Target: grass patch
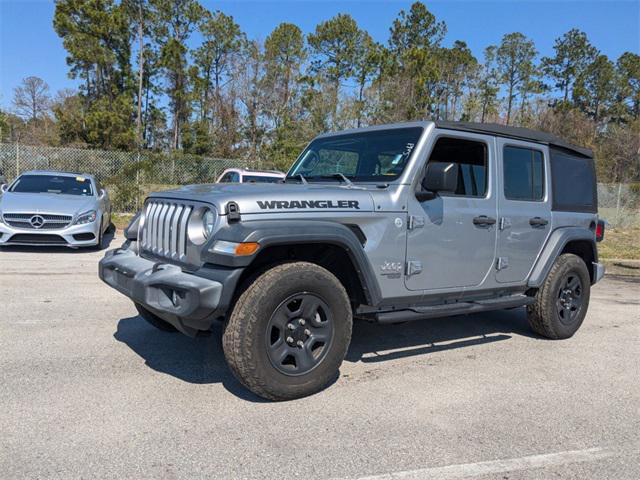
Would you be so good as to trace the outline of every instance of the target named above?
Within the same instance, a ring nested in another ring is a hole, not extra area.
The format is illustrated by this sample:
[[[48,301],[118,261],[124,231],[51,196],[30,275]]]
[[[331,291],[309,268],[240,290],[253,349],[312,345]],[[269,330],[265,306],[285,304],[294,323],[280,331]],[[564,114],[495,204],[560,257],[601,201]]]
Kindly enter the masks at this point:
[[[605,266],[606,274],[609,275],[613,275],[633,277],[640,277],[640,260],[611,260],[603,259],[602,262]]]
[[[605,238],[598,246],[599,256],[604,259],[640,259],[640,228],[618,229],[610,228],[605,231]]]
[[[121,213],[112,213],[112,218],[111,216],[112,221],[118,230],[122,231],[127,227],[134,215],[135,214]]]

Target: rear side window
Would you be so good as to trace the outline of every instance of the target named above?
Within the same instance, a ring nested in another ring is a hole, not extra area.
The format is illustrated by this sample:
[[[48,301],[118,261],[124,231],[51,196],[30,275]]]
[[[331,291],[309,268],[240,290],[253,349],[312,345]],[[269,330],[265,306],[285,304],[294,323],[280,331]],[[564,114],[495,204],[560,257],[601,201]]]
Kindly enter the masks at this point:
[[[486,144],[477,141],[448,137],[442,137],[437,140],[428,161],[443,162],[452,162],[458,165],[458,183],[455,195],[471,197],[485,197],[487,189],[487,149]]]
[[[240,178],[238,173],[236,172],[228,172],[221,178],[219,183],[235,183],[239,182]]]
[[[544,165],[542,152],[532,149],[510,146],[505,146],[503,151],[504,191],[505,198],[512,200],[527,201],[539,201],[543,199],[544,193]]]
[[[248,175],[243,175],[243,183],[277,183],[282,180],[280,177],[270,176]]]
[[[550,153],[552,180],[553,210],[597,213],[597,193],[595,169],[593,158],[583,157],[571,152],[551,147]]]

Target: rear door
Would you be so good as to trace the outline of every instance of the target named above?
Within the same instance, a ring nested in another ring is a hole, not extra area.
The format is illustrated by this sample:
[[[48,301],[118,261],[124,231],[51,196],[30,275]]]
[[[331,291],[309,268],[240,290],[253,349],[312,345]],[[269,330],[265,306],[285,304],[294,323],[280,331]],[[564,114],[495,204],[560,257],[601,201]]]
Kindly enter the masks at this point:
[[[430,200],[420,202],[412,195],[409,200],[408,207],[410,222],[407,238],[407,267],[405,283],[408,290],[457,289],[461,287],[477,287],[483,284],[493,270],[495,255],[497,220],[497,204],[495,188],[495,140],[492,136],[441,130],[436,132],[430,148],[429,161],[452,162],[458,166],[458,186],[455,194],[441,194]]]
[[[499,221],[498,226],[498,254],[496,278],[497,282],[519,284],[524,283],[552,229],[551,204],[549,190],[549,167],[548,148],[545,146],[502,138],[497,138],[497,145],[500,161],[498,204]]]

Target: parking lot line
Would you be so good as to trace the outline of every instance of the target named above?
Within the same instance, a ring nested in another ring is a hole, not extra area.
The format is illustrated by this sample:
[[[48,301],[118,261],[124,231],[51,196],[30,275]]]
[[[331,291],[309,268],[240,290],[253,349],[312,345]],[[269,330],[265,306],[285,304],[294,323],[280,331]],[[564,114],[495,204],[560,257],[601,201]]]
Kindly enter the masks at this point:
[[[341,480],[423,480],[436,479],[441,480],[466,478],[484,475],[495,474],[557,466],[574,463],[598,461],[616,455],[615,450],[595,447],[587,449],[567,451],[514,458],[444,466],[394,472],[377,475],[353,478]]]

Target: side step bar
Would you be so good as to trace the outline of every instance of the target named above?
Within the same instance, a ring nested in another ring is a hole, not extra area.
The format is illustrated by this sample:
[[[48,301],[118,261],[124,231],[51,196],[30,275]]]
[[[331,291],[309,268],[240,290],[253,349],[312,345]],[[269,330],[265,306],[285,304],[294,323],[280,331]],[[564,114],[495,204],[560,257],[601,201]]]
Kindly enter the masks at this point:
[[[531,304],[535,301],[534,297],[530,297],[525,295],[513,295],[494,299],[471,302],[462,302],[440,305],[418,307],[414,307],[407,309],[384,312],[379,312],[374,315],[374,320],[383,324],[387,324],[426,319],[449,316],[475,313],[487,311],[515,308]]]

